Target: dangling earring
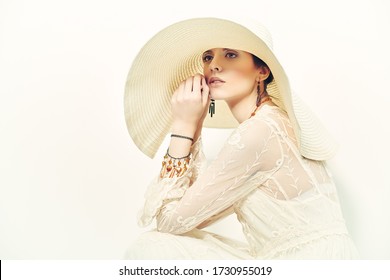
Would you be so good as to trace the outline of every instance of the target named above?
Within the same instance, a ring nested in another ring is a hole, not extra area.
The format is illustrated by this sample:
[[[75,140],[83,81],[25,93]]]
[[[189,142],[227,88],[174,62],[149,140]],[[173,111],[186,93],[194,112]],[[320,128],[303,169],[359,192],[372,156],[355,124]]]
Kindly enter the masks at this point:
[[[261,103],[261,98],[260,85],[260,81],[258,81],[257,88],[257,95],[256,106],[259,107]]]
[[[213,99],[211,99],[211,102],[209,108],[209,112],[211,116],[212,118],[214,113],[215,115],[215,100]]]
[[[272,100],[266,91],[266,87],[267,87],[266,83],[264,83],[264,88],[262,93],[261,94],[260,81],[258,81],[257,90],[257,94],[256,107],[254,111],[252,113],[250,117],[253,117],[256,113],[257,109],[259,108],[261,104],[266,102],[268,101],[272,101]],[[262,95],[264,95],[264,98],[262,98]]]

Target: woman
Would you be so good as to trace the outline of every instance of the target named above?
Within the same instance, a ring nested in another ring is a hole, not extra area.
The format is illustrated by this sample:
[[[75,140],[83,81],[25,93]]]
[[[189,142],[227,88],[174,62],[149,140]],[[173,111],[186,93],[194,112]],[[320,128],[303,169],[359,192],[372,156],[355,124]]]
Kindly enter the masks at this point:
[[[128,129],[136,145],[146,154],[153,157],[166,134],[171,130],[171,140],[162,164],[161,172],[147,189],[145,204],[139,219],[140,225],[147,226],[156,218],[157,229],[142,235],[128,251],[126,258],[139,259],[320,259],[349,259],[358,257],[356,249],[347,231],[340,208],[335,186],[323,162],[334,154],[335,146],[321,125],[297,97],[291,93],[287,76],[272,51],[272,42],[265,28],[257,23],[238,23],[222,19],[210,18],[199,18],[179,22],[161,31],[146,44],[134,60],[126,85],[125,110]],[[201,136],[202,126],[215,127],[237,127],[228,139],[215,160],[206,166],[202,151]],[[232,213],[236,213],[248,243],[242,243],[207,232],[201,229]]]

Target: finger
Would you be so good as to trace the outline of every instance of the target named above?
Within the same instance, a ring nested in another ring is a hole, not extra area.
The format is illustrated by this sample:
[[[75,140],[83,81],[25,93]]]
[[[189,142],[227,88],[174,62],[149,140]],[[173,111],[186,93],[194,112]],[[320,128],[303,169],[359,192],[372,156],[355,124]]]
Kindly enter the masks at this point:
[[[204,106],[207,106],[208,102],[209,104],[210,99],[209,92],[209,88],[206,82],[205,77],[202,77],[201,82],[202,80],[201,88],[202,86],[202,102]]]
[[[192,77],[188,77],[185,81],[184,92],[182,93],[186,94],[190,94],[192,93],[193,81],[193,77],[191,76]]]
[[[202,76],[200,74],[196,74],[193,78],[193,93],[198,94],[202,93],[201,92],[201,86]]]
[[[177,101],[178,97],[181,96],[184,90],[185,86],[185,81],[182,81],[179,85],[175,92],[174,93],[172,97],[172,101]]]

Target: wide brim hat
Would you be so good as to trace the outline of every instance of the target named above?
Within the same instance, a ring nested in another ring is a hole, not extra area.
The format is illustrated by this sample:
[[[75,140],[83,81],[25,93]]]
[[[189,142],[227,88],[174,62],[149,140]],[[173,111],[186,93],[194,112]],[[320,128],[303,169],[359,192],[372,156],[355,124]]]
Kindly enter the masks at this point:
[[[171,97],[181,82],[187,78],[203,71],[202,55],[204,51],[214,48],[227,48],[245,51],[255,55],[264,61],[269,67],[275,79],[267,87],[267,91],[277,105],[287,112],[296,136],[300,153],[305,157],[316,160],[327,160],[335,154],[337,147],[336,143],[318,119],[296,94],[292,93],[286,73],[273,52],[272,39],[267,29],[259,23],[251,20],[243,19],[233,21],[219,18],[194,18],[175,23],[160,31],[145,44],[134,59],[127,77],[124,99],[124,112],[128,131],[136,146],[146,155],[153,158],[170,129],[172,124]],[[217,128],[233,128],[239,125],[233,116],[225,101],[215,101],[216,113],[212,118],[208,115],[204,122],[204,127]]]

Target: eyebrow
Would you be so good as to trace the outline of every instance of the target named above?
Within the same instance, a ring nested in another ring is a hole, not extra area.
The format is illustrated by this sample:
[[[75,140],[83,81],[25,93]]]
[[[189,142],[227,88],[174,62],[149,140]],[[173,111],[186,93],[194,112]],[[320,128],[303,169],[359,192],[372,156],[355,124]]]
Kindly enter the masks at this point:
[[[233,49],[227,48],[223,48],[223,51],[238,51]],[[206,50],[203,54],[209,53],[213,53],[212,52],[211,48],[210,50]]]
[[[238,50],[227,48],[223,48],[224,51],[236,51]]]

